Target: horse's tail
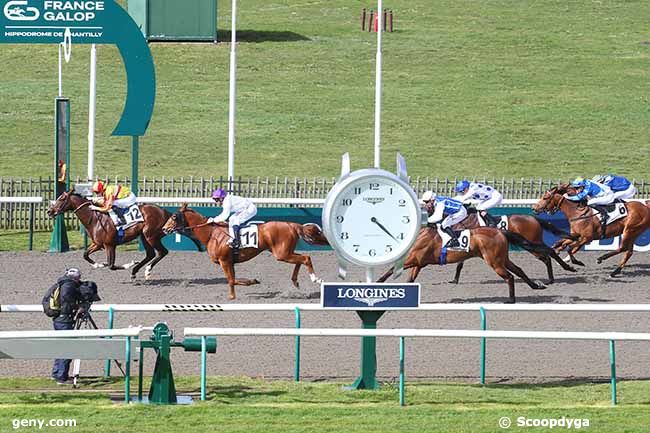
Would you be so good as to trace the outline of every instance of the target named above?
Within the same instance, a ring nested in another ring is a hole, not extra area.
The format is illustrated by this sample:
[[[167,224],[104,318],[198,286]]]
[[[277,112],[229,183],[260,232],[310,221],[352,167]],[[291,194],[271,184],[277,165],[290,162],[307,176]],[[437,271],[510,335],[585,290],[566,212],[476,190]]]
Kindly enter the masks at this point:
[[[308,243],[312,245],[330,245],[324,234],[320,226],[313,223],[303,224],[304,225],[295,224],[294,226],[299,236]]]
[[[534,216],[535,220],[540,224],[543,229],[548,231],[564,239],[578,240],[578,237],[570,234],[563,230],[558,228],[551,223]]]
[[[564,269],[572,272],[576,272],[576,270],[565,262],[553,249],[544,244],[534,243],[529,241],[519,234],[508,231],[503,231],[504,234],[509,242],[520,247],[529,252],[548,256],[554,259]]]

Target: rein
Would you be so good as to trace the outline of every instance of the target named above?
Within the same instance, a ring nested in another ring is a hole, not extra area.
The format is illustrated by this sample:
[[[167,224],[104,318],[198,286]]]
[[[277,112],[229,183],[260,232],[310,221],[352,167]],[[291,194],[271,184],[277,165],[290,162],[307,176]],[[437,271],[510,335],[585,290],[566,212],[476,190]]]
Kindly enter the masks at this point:
[[[91,204],[93,202],[87,201],[77,207],[73,212],[75,213],[82,208]]]

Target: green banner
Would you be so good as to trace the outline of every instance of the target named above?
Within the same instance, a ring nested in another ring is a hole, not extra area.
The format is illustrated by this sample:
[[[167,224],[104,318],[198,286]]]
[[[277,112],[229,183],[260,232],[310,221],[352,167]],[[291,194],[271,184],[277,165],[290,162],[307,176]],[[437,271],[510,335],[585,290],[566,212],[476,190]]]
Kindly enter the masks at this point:
[[[74,44],[113,44],[118,47],[125,65],[127,77],[127,98],[121,119],[112,133],[116,136],[140,136],[144,135],[153,113],[156,89],[154,64],[149,47],[139,28],[126,11],[113,0],[99,1],[76,1],[22,0],[0,0],[2,11],[0,15],[0,43],[23,44],[59,44],[65,41]]]

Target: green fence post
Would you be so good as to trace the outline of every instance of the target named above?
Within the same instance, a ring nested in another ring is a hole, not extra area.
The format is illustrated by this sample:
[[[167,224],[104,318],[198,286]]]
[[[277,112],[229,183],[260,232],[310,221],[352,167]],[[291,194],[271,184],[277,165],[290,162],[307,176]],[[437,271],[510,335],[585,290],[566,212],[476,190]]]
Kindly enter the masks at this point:
[[[480,384],[485,385],[485,378],[486,356],[486,338],[482,336],[480,344],[481,344],[480,349]],[[482,305],[479,309],[481,317],[481,330],[484,331],[487,329],[486,311]]]
[[[33,250],[33,243],[34,221],[34,204],[30,202],[29,209],[29,231],[28,246],[28,250],[31,251]]]
[[[400,336],[400,342],[399,346],[400,350],[400,358],[399,369],[400,373],[399,386],[399,394],[400,406],[405,406],[405,346],[405,338]]]
[[[616,363],[615,344],[615,340],[610,340],[610,359],[611,381],[611,399],[612,405],[617,405],[617,394],[616,385],[617,387],[616,378]]]
[[[144,357],[144,347],[141,343],[139,351],[140,356],[139,357],[139,374],[138,389],[138,393],[137,398],[138,402],[142,402],[143,386],[143,379]]]
[[[301,356],[300,347],[300,336],[295,336],[295,359],[294,380],[298,383],[300,380],[300,360]],[[300,309],[296,306],[294,310],[295,316],[295,325],[296,329],[301,329],[301,318]]]
[[[201,401],[206,401],[207,375],[207,351],[206,336],[201,336],[201,397]]]
[[[131,337],[127,337],[126,342],[125,378],[125,403],[130,403],[130,375],[131,353]]]
[[[108,329],[113,329],[114,323],[114,312],[113,307],[109,307],[108,312]],[[111,361],[110,359],[105,361],[105,371],[104,375],[106,378],[110,377],[111,365]]]

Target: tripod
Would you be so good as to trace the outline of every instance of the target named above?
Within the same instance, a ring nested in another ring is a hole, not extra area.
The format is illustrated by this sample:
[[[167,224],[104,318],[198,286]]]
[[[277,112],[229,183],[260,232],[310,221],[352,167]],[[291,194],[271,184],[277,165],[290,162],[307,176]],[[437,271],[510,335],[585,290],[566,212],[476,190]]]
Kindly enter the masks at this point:
[[[88,311],[77,315],[75,320],[74,330],[85,329],[98,329],[98,328],[94,320]],[[80,366],[82,360],[78,359],[73,360],[72,369],[73,385],[75,388],[78,387],[78,382],[80,371]],[[120,362],[114,359],[113,361],[117,366],[124,376],[125,373]]]

